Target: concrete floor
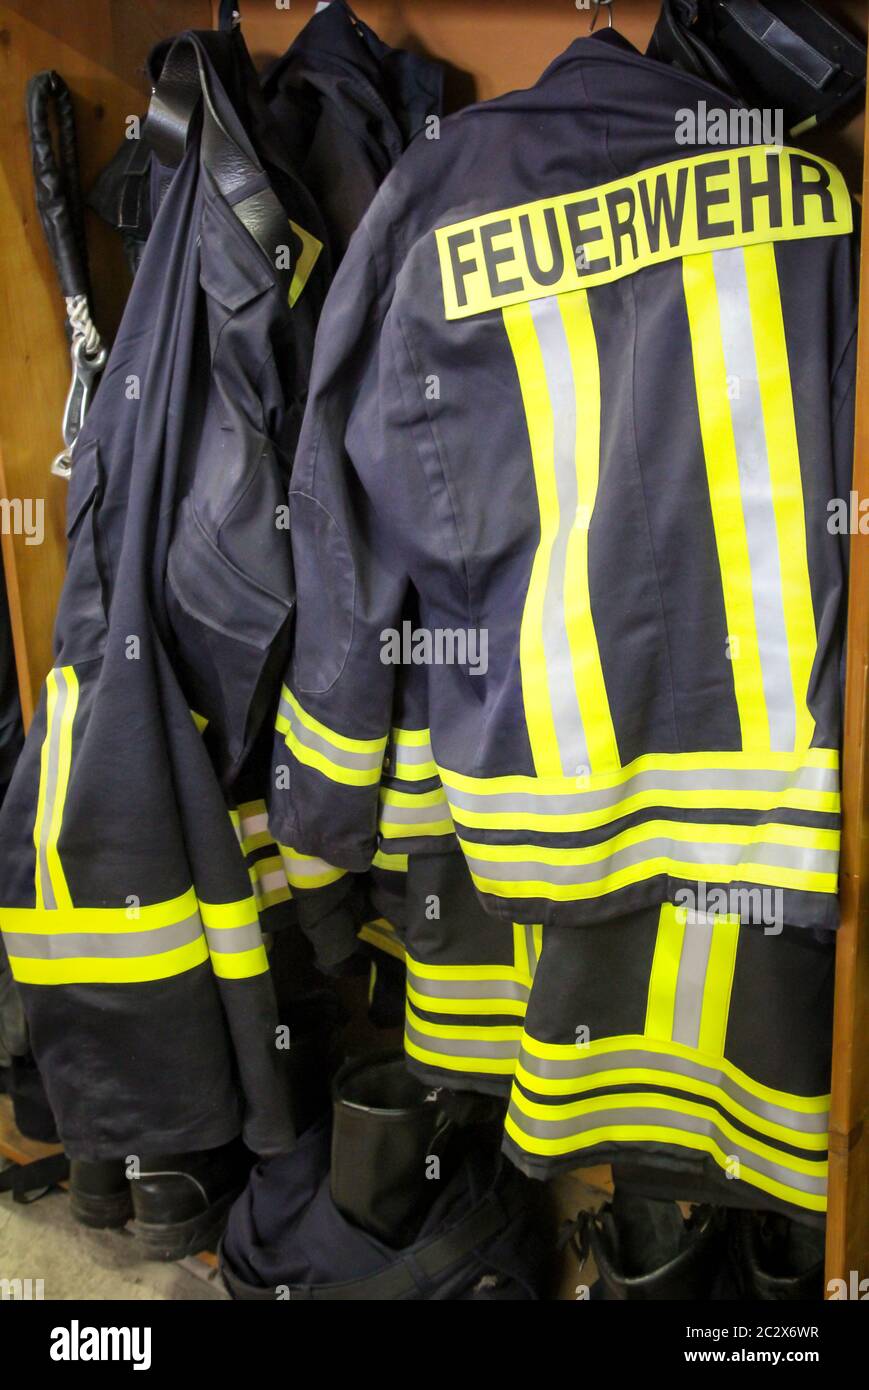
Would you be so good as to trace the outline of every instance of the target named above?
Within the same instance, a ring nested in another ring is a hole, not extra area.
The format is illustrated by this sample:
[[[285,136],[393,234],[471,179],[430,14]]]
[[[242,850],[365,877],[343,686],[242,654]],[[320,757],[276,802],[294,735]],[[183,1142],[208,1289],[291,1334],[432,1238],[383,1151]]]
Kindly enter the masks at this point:
[[[0,1196],[0,1278],[43,1279],[45,1300],[211,1300],[227,1298],[216,1272],[197,1260],[165,1265],[140,1259],[132,1236],[125,1232],[91,1231],[74,1223],[66,1194],[56,1190],[31,1205],[14,1204],[10,1195]]]

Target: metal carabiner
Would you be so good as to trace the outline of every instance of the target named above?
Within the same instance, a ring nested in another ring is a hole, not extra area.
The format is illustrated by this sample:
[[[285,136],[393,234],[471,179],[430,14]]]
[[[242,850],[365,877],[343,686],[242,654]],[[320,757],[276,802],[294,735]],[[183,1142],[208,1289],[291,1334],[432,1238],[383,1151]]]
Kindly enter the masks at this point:
[[[53,475],[69,479],[72,469],[72,450],[80,432],[95,389],[96,383],[104,368],[108,356],[107,349],[102,345],[94,355],[88,355],[85,351],[85,338],[77,335],[72,342],[70,350],[72,376],[63,414],[62,433],[65,447],[53,460],[50,471]]]

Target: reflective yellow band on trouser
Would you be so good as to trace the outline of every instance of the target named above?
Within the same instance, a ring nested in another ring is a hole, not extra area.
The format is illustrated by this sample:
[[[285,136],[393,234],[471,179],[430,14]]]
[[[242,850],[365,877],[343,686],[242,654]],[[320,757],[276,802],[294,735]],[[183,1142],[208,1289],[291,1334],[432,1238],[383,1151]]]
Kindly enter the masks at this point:
[[[313,889],[323,887],[338,881],[347,874],[345,870],[338,868],[315,856],[304,855],[285,845],[278,845],[286,877],[292,887],[300,889]]]
[[[199,902],[193,889],[162,903],[122,908],[71,907],[52,910],[0,908],[0,924],[14,977],[22,984],[61,985],[84,983],[135,983],[177,976],[211,958],[215,974],[236,977],[261,973],[267,966],[253,897],[234,904],[212,905]]]
[[[442,788],[421,792],[404,792],[382,787],[380,794],[379,823],[380,833],[384,840],[446,835],[453,834],[454,827],[446,797]]]
[[[267,808],[264,800],[258,799],[241,805],[229,811],[243,853],[248,854],[258,849],[274,846],[275,842],[269,831]]]
[[[387,736],[371,740],[353,739],[330,729],[308,713],[285,686],[282,691],[276,723],[277,730],[283,734],[288,748],[298,761],[320,772],[331,780],[349,786],[377,786],[381,779]]]
[[[283,861],[280,854],[261,858],[250,863],[248,870],[258,913],[292,899],[292,893],[288,883]]]
[[[393,726],[389,740],[390,759],[387,770],[397,779],[408,782],[422,781],[437,775],[428,729],[409,730]]]
[[[374,946],[401,961],[405,961],[405,949],[394,927],[384,918],[378,918],[364,924],[357,933],[358,938]]]

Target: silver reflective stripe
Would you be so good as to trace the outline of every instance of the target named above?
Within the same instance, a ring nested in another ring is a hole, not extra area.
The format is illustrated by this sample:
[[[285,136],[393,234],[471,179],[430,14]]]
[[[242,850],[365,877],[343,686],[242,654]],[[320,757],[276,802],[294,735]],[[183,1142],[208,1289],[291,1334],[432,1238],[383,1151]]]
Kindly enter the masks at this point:
[[[568,546],[577,511],[578,491],[576,468],[576,395],[570,350],[557,299],[552,296],[529,302],[544,366],[553,424],[553,471],[558,503],[558,523],[549,554],[542,613],[542,638],[553,721],[563,774],[572,776],[589,767],[589,754],[577,697],[565,609],[565,588]]]
[[[480,1058],[495,1060],[515,1060],[519,1049],[519,1038],[520,1024],[516,1025],[517,1035],[515,1041],[482,1041],[474,1039],[456,1039],[430,1035],[419,1030],[408,1020],[406,1024],[406,1036],[419,1047],[431,1052],[440,1053],[446,1056]]]
[[[449,819],[449,809],[446,797],[441,797],[435,803],[420,807],[412,806],[397,806],[389,802],[382,801],[379,816],[382,823],[404,824],[424,823],[436,820]]]
[[[205,933],[210,950],[223,953],[235,953],[253,949],[263,944],[261,928],[258,921],[234,927],[225,928],[205,927]]]
[[[527,1001],[530,992],[529,987],[518,982],[501,980],[481,980],[477,981],[455,980],[434,980],[420,976],[408,968],[408,985],[417,993],[426,997],[446,999],[507,999]]]
[[[285,877],[290,877],[294,880],[317,877],[327,872],[344,872],[335,870],[335,867],[320,859],[298,859],[286,853],[284,860],[286,866]]]
[[[712,1139],[728,1157],[734,1157],[751,1169],[801,1192],[823,1196],[826,1192],[826,1176],[812,1176],[764,1157],[726,1134],[712,1116],[697,1116],[672,1110],[633,1106],[608,1110],[604,1108],[567,1119],[540,1120],[525,1115],[513,1100],[509,1108],[510,1117],[519,1129],[536,1138],[546,1139],[579,1137],[590,1131],[642,1126],[669,1129],[703,1136]],[[610,1140],[605,1134],[595,1143],[620,1142],[615,1134]],[[668,1137],[655,1142],[678,1143],[675,1139]]]
[[[198,915],[194,915],[179,923],[143,931],[76,933],[29,933],[7,932],[3,934],[8,954],[13,956],[47,960],[85,958],[119,959],[140,957],[163,953],[191,943],[200,937],[202,928]]]
[[[525,924],[523,927],[525,938],[525,944],[530,976],[534,977],[538,960],[533,928],[531,925]]]
[[[776,524],[743,248],[739,247],[712,253],[727,379],[738,384],[738,392],[728,391],[749,559],[761,672],[772,748],[778,750],[794,749],[796,736],[796,715],[785,618]]]
[[[806,767],[794,770],[730,770],[722,769],[684,770],[680,769],[644,770],[613,787],[549,795],[532,790],[503,793],[471,792],[451,786],[449,770],[439,769],[454,813],[461,809],[483,813],[507,813],[545,815],[572,815],[610,808],[631,797],[647,791],[658,793],[677,792],[732,791],[737,797],[741,792],[760,791],[780,793],[790,789],[835,793],[840,789],[837,769]]]
[[[282,698],[278,710],[287,720],[294,735],[301,744],[310,749],[321,753],[334,763],[352,770],[373,770],[381,767],[383,760],[383,750],[370,753],[352,752],[339,747],[326,738],[310,730],[300,722],[289,702]]]
[[[398,741],[395,745],[395,762],[417,765],[431,761],[433,756],[431,744],[417,745],[406,745]]]
[[[676,985],[672,1038],[674,1042],[696,1047],[699,1042],[706,976],[714,932],[714,919],[688,911],[684,932]]]
[[[838,862],[838,851],[798,846],[785,846],[768,842],[749,845],[690,842],[667,838],[653,838],[615,851],[589,863],[553,864],[529,858],[515,861],[493,860],[474,857],[472,842],[463,841],[463,848],[471,871],[479,877],[508,882],[542,882],[556,884],[583,884],[595,882],[621,869],[657,859],[694,864],[726,865],[735,869],[740,865],[762,864],[770,867],[795,869],[807,872],[836,874]],[[532,854],[534,846],[517,846],[524,853]],[[668,872],[665,865],[659,872]]]
[[[685,1079],[702,1081],[715,1087],[731,1099],[757,1116],[779,1125],[804,1133],[826,1135],[829,1122],[829,1110],[809,1113],[763,1100],[732,1079],[725,1071],[698,1063],[690,1059],[639,1049],[625,1049],[583,1058],[579,1052],[576,1059],[543,1059],[523,1049],[520,1056],[521,1067],[530,1075],[553,1080],[600,1078],[600,1086],[608,1083],[607,1073],[631,1069],[670,1073],[675,1079],[675,1085],[685,1085]],[[660,1085],[667,1085],[666,1079],[662,1078]],[[609,1084],[623,1084],[616,1081]]]
[[[61,731],[65,710],[70,695],[64,671],[55,668],[54,674],[57,687],[57,694],[49,736],[48,752],[45,776],[45,785],[38,857],[38,868],[44,906],[53,910],[58,906],[48,865],[47,848],[50,837],[58,784]]]

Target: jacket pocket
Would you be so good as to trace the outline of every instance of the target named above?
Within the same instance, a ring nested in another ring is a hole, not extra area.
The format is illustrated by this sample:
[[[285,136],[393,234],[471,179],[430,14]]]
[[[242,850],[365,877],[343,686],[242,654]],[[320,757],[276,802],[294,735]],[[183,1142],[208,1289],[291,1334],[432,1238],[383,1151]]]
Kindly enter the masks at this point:
[[[169,616],[177,644],[177,664],[190,706],[208,720],[224,778],[236,774],[265,716],[272,712],[275,686],[287,663],[292,603],[267,590],[236,566],[219,548],[201,525],[190,496],[181,503],[168,556],[166,592]]]

